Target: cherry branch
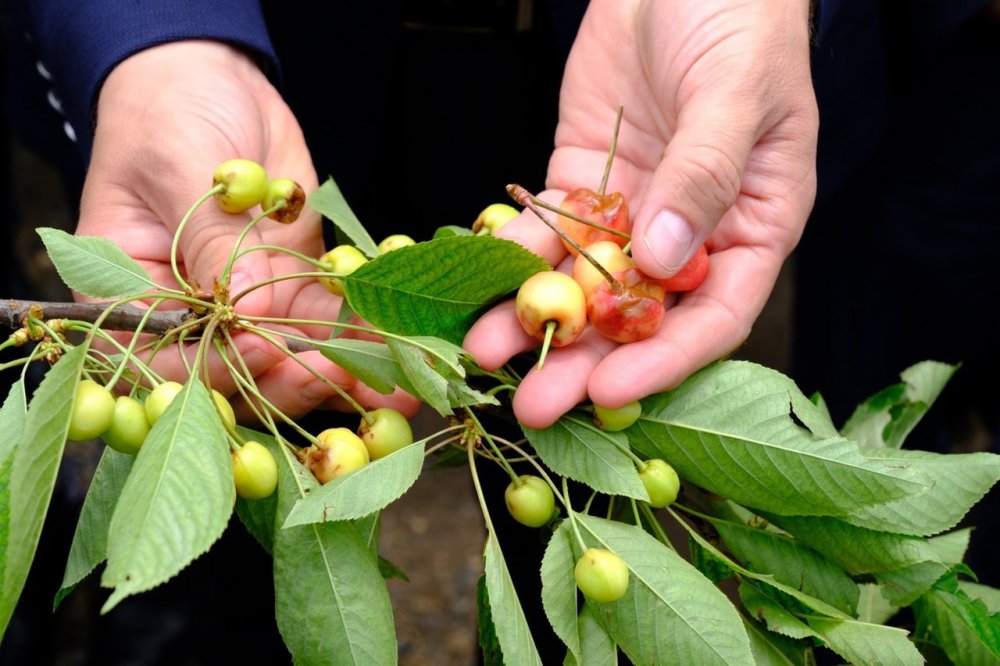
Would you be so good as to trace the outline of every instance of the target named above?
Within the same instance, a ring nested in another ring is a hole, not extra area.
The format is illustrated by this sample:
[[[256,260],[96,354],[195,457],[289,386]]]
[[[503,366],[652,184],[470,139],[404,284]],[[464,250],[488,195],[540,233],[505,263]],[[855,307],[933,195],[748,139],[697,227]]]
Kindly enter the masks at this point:
[[[67,319],[95,323],[109,307],[109,303],[52,302],[8,299],[0,301],[0,325],[14,331],[21,328],[29,318],[46,320],[57,319]],[[169,310],[158,310],[150,314],[144,309],[128,304],[115,307],[102,322],[102,329],[118,331],[134,331],[144,320],[143,331],[152,334],[165,334],[180,327],[198,315],[187,309]],[[287,339],[286,343],[289,350],[293,352],[309,351],[315,349],[312,345],[298,340]]]

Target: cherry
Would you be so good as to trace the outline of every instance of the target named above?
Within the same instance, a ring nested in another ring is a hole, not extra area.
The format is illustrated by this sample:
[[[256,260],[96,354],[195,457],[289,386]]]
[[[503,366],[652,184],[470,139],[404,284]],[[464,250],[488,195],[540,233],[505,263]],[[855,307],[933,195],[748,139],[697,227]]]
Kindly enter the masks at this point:
[[[107,388],[90,379],[83,379],[76,385],[67,436],[68,440],[79,441],[87,441],[96,438],[112,424],[115,407],[115,399]]]
[[[594,403],[594,423],[602,430],[613,432],[624,430],[634,424],[641,415],[641,405],[638,401],[634,401],[617,408],[607,408]]]
[[[609,603],[621,599],[626,593],[629,580],[629,570],[624,561],[614,553],[606,549],[600,548],[588,548],[577,563],[574,572],[576,584],[586,598],[596,602]]]
[[[414,442],[411,426],[406,417],[396,410],[391,408],[384,407],[368,411],[367,418],[362,418],[358,432],[372,460],[384,457]]]
[[[586,247],[586,252],[604,268],[610,273],[614,274],[636,266],[631,257],[623,251],[622,247],[611,241],[599,241]],[[606,281],[604,275],[582,254],[578,254],[575,260],[573,270],[573,278],[580,286],[586,297],[602,282]]]
[[[562,210],[582,219],[625,234],[630,233],[631,225],[628,216],[628,205],[622,193],[601,194],[588,188],[580,188],[569,193],[563,200],[560,206]],[[616,235],[572,219],[564,215],[559,215],[558,222],[560,228],[578,244],[584,248],[598,241],[610,241],[624,248],[629,238]],[[578,250],[570,244],[563,241],[566,248],[573,256],[578,255]]]
[[[156,423],[176,396],[184,388],[179,382],[168,381],[160,384],[153,389],[146,398],[144,406],[147,419],[151,425]]]
[[[676,500],[680,487],[679,477],[673,467],[661,459],[649,459],[639,471],[639,475],[645,487],[650,498],[650,505],[656,508],[663,508],[670,505]]]
[[[413,238],[404,234],[394,234],[385,238],[378,244],[377,249],[383,254],[397,249],[416,244]]]
[[[286,178],[280,178],[269,181],[261,205],[264,210],[269,210],[275,207],[280,201],[284,201],[284,206],[270,213],[268,217],[283,224],[289,224],[297,220],[306,202],[306,197],[303,189],[296,181]]]
[[[120,452],[134,455],[139,451],[150,429],[150,425],[145,412],[144,405],[136,399],[126,396],[119,396],[115,401],[112,421],[109,427],[100,434],[101,439],[110,447]]]
[[[505,502],[510,515],[518,522],[529,527],[540,527],[546,524],[551,518],[555,508],[554,495],[549,485],[542,478],[532,475],[520,475],[516,481],[512,481],[505,490]]]
[[[236,422],[234,410],[228,399],[215,389],[212,389],[211,394],[219,414],[225,427],[230,431],[235,430]]]
[[[241,213],[261,203],[266,195],[268,187],[268,177],[262,166],[252,160],[242,159],[231,159],[220,164],[216,169],[213,175],[213,183],[217,185],[221,184],[225,187],[215,195],[216,202],[222,210],[232,213]]]
[[[519,214],[518,210],[509,205],[501,203],[496,203],[488,206],[482,210],[472,225],[472,231],[477,234],[484,235],[495,235],[502,227]]]
[[[621,343],[629,343],[650,337],[659,327],[665,312],[664,301],[665,291],[659,282],[650,278],[637,269],[633,268],[615,274],[616,284],[610,284],[606,281],[596,287],[587,298],[587,315],[591,324],[606,337]]]
[[[263,499],[273,494],[277,486],[278,474],[277,463],[270,451],[260,443],[252,440],[246,442],[238,449],[231,453],[233,468],[233,474],[236,492],[239,497],[249,500]]]
[[[320,258],[320,262],[326,265],[329,272],[344,276],[349,275],[368,261],[364,254],[354,246],[348,245],[338,245],[326,253]],[[338,277],[321,277],[320,282],[332,293],[340,296],[344,295],[343,283]]]
[[[700,286],[707,276],[710,265],[707,249],[702,244],[695,254],[674,276],[660,280],[661,284],[667,292],[682,292],[691,291]]]
[[[370,459],[369,453],[362,440],[347,428],[339,427],[325,430],[317,435],[318,443],[308,449],[306,454],[307,466],[320,483],[325,483],[337,477],[356,470],[369,463]]]
[[[551,345],[557,347],[565,346],[575,341],[582,333],[586,325],[586,302],[582,291],[577,283],[569,276],[556,271],[543,271],[533,275],[522,284],[516,296],[515,307],[517,317],[526,333],[536,340],[545,341],[547,336],[547,329],[551,328]]]

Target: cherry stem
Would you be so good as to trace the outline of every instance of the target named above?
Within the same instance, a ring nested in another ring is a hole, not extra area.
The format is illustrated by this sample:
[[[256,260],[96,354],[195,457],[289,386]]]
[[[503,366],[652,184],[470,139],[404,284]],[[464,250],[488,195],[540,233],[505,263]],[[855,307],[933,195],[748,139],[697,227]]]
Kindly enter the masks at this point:
[[[564,501],[567,511],[567,518],[569,519],[571,527],[578,544],[584,553],[588,549],[586,542],[584,541],[577,522],[575,513],[570,504],[570,497],[568,487],[568,482],[566,477],[562,477],[562,489],[564,497]]]
[[[558,326],[558,322],[554,321],[548,321],[546,324],[545,335],[537,366],[538,370],[541,370],[548,352],[551,346],[552,338],[556,329]]]
[[[509,184],[506,189],[510,197],[530,210],[563,240],[587,260],[604,278],[616,293],[621,290],[621,283],[610,274],[600,263],[572,238],[560,229],[546,217],[540,208],[533,201],[534,197],[523,187],[517,184]]]
[[[620,105],[617,112],[615,124],[605,168],[599,188],[598,193],[603,196],[605,192],[616,150],[620,127],[623,114],[623,106]]]
[[[219,183],[213,187],[198,199],[185,214],[179,224],[172,241],[170,258],[172,271],[179,286],[186,292],[191,290],[191,286],[186,282],[180,274],[178,267],[177,260],[179,241],[180,236],[196,210],[204,203],[218,193],[224,191],[226,187],[224,183]]]
[[[112,387],[116,385],[121,378],[133,357],[133,354],[141,333],[148,319],[164,301],[164,299],[158,299],[146,311],[142,319],[137,325],[127,348],[123,354],[122,360],[116,369],[114,374],[106,384]]]
[[[284,207],[286,204],[284,199],[279,199],[276,205],[262,212],[251,220],[244,228],[234,244],[232,251],[219,279],[219,283],[224,287],[228,287],[229,280],[232,269],[240,253],[241,246],[246,237],[249,233],[257,224],[270,215]]]
[[[586,219],[562,208],[549,203],[537,197],[531,196],[532,202],[544,209],[558,214],[582,224],[615,236],[625,239],[631,240],[630,234]]]
[[[676,551],[676,549],[668,537],[662,526],[649,505],[646,503],[640,503],[640,510],[653,531],[655,537],[670,549]]]

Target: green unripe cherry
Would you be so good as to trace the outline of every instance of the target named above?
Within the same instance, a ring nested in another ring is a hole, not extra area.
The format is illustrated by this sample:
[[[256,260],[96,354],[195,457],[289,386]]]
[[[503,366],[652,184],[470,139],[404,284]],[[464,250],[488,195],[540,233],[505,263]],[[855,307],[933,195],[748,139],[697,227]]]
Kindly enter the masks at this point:
[[[540,527],[546,524],[551,518],[555,509],[554,495],[549,485],[540,477],[532,475],[520,475],[516,481],[512,481],[505,490],[505,502],[511,516],[518,522],[529,527]]]
[[[404,234],[394,234],[383,239],[377,246],[379,252],[383,254],[404,247],[416,244],[413,238]]]
[[[278,204],[282,199],[285,203],[281,208],[270,213],[268,217],[283,224],[289,224],[297,220],[306,202],[306,197],[303,189],[296,181],[286,178],[280,178],[268,181],[267,190],[260,206],[265,210],[269,210]]]
[[[311,446],[306,455],[307,466],[320,483],[324,484],[337,477],[359,469],[370,462],[370,457],[363,441],[354,433],[345,427],[326,429],[317,435],[318,444]]]
[[[109,389],[90,379],[84,379],[79,382],[75,390],[74,398],[67,435],[68,440],[79,441],[87,441],[96,438],[111,425],[115,408],[115,400]]]
[[[488,206],[482,210],[472,226],[472,231],[477,234],[488,235],[495,235],[505,224],[521,213],[512,206],[502,203],[496,203]]]
[[[624,561],[617,554],[602,548],[591,548],[585,551],[575,568],[574,573],[577,586],[588,599],[601,603],[609,603],[621,599],[627,591],[629,579],[629,570]]]
[[[215,389],[211,390],[212,397],[223,423],[227,430],[231,431],[235,430],[236,422],[234,410],[228,399]]]
[[[663,508],[673,503],[677,498],[680,487],[680,482],[677,473],[671,465],[662,459],[649,459],[639,471],[640,478],[645,487],[650,498],[650,505],[656,508]]]
[[[262,166],[252,160],[242,159],[232,159],[219,164],[213,175],[213,185],[223,184],[224,188],[219,192],[215,194],[215,200],[221,209],[230,213],[241,213],[261,203],[267,193],[268,183],[267,175]]]
[[[277,485],[278,473],[277,463],[269,450],[257,441],[246,441],[238,450],[231,452],[234,481],[237,494],[243,499],[254,500],[269,497],[275,490]]]
[[[614,432],[623,430],[629,427],[636,422],[641,415],[641,404],[637,400],[617,408],[609,408],[594,404],[594,423],[602,430]]]
[[[184,388],[179,382],[168,381],[160,384],[153,389],[146,398],[144,405],[147,419],[151,425],[155,424],[176,396]]]
[[[328,271],[343,276],[349,275],[368,261],[364,254],[354,246],[348,245],[339,245],[324,254],[319,261],[327,266]],[[339,278],[333,277],[329,278],[323,277],[318,280],[332,293],[339,296],[344,296],[343,282]]]
[[[115,401],[112,421],[109,427],[100,434],[100,438],[110,447],[120,452],[133,455],[137,453],[143,444],[150,430],[150,425],[148,421],[143,403],[129,396],[119,396]]]
[[[408,421],[399,411],[385,407],[367,411],[367,419],[363,417],[358,430],[358,434],[364,443],[372,460],[384,457],[414,442],[412,430]]]

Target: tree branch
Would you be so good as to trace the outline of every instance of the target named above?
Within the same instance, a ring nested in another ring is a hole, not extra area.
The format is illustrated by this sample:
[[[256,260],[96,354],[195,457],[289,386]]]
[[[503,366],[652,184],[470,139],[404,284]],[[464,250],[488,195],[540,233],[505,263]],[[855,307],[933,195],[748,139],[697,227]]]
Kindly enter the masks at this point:
[[[38,319],[68,319],[94,323],[107,309],[110,303],[51,302],[9,299],[0,301],[0,325],[12,330],[20,329],[28,317],[34,317]],[[148,316],[143,331],[154,334],[164,334],[182,325],[196,314],[186,309],[179,310],[157,310]],[[124,331],[134,331],[148,311],[130,304],[115,307],[102,323],[102,328],[109,330]],[[289,349],[294,352],[313,350],[314,346],[295,340],[286,340]]]

